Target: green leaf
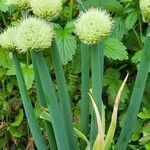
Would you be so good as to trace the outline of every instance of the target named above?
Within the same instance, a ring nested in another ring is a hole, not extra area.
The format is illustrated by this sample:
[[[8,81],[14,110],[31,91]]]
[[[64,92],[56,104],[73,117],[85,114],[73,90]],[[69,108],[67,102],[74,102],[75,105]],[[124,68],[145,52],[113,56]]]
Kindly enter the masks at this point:
[[[22,109],[20,109],[19,113],[16,117],[14,122],[9,125],[13,126],[17,126],[16,127],[20,125],[23,120],[24,114]]]
[[[73,31],[73,25],[72,27],[71,23],[68,23],[64,29],[60,26],[57,26],[57,28],[55,28],[55,32],[56,32],[55,36],[56,42],[60,57],[62,63],[65,65],[69,62],[67,61],[71,61],[73,57],[73,56],[75,53],[75,51],[77,47],[77,43],[75,37],[71,34]]]
[[[33,65],[32,64],[27,66],[28,65],[22,64],[21,65],[21,66],[25,80],[25,82],[28,90],[29,89],[33,86],[32,85],[34,80]],[[7,75],[15,75],[16,73],[15,74],[15,69],[13,65],[11,68],[9,68],[8,72],[7,70]]]
[[[118,40],[114,38],[109,38],[105,40],[104,43],[104,55],[108,58],[110,58],[114,60],[118,60],[122,61],[123,60],[127,60],[128,58],[128,51],[127,53],[126,48],[123,44],[123,43]]]
[[[118,92],[119,89],[122,83],[122,81],[120,80],[114,80],[114,81],[110,83],[107,90],[108,98],[110,104],[114,104],[114,101]],[[129,90],[126,85],[122,93],[122,95],[120,99],[121,102],[124,103],[126,102],[124,101],[128,98]]]
[[[112,37],[114,37],[120,40],[122,39],[125,34],[127,34],[128,31],[126,27],[124,19],[125,21],[125,18],[121,17],[115,17],[114,20],[114,26],[112,30],[112,34],[111,32]]]
[[[150,150],[150,143],[149,143],[145,145],[146,150]]]
[[[8,7],[6,3],[6,0],[0,0],[0,11],[5,12],[8,10]]]
[[[143,111],[138,114],[138,118],[139,117],[142,119],[150,119],[150,111],[145,108],[143,108]]]
[[[116,0],[110,0],[112,1],[108,0],[103,1],[105,0],[86,0],[88,1],[84,1],[82,2],[85,8],[87,9],[93,7],[97,7],[95,8],[99,7],[105,9],[105,10],[117,13],[121,14],[119,13],[123,13],[123,6],[120,4],[121,3]],[[79,2],[80,4],[80,1]]]
[[[7,68],[11,66],[12,66],[12,62],[10,57],[9,56],[9,52],[6,50],[2,48],[0,48],[0,66],[1,66],[6,69]]]
[[[24,65],[22,66],[23,72],[23,76],[24,74],[25,82],[28,90],[29,89],[33,86],[32,85],[34,80],[33,65],[30,65],[28,66]]]
[[[123,13],[124,9],[120,2],[116,0],[110,0],[112,1],[108,0],[104,0],[106,1],[102,0],[102,5],[105,10],[109,11],[114,12],[120,15],[121,14]]]
[[[19,138],[25,133],[23,131],[19,131],[17,127],[10,126],[10,127],[7,128],[7,129],[11,134],[14,138],[15,137]]]
[[[104,76],[103,82],[104,84],[102,85],[107,86],[107,92],[109,103],[112,107],[113,106],[115,99],[117,95],[119,89],[123,81],[118,78],[120,78],[120,74],[118,70],[116,69],[109,68],[109,70],[108,68]],[[121,102],[124,103],[126,102],[124,101],[128,98],[129,92],[129,88],[128,90],[127,84],[122,92],[122,95],[120,99]]]
[[[143,50],[139,50],[141,51],[138,51],[134,54],[132,58],[132,62],[136,64],[136,65],[140,62],[143,52]]]
[[[44,120],[49,121],[47,122],[51,122],[52,119],[51,118],[50,114],[47,112],[43,110],[40,115],[39,117]]]
[[[6,70],[2,67],[0,65],[0,78],[4,76],[6,74]]]
[[[120,78],[120,74],[119,70],[110,68],[108,68],[105,73],[103,80],[103,82],[104,86],[108,86],[113,80],[118,80]]]
[[[134,11],[133,11],[127,15],[127,17],[125,21],[126,27],[128,29],[130,29],[134,26],[138,19],[139,15],[138,11],[136,10],[138,9],[134,9]]]

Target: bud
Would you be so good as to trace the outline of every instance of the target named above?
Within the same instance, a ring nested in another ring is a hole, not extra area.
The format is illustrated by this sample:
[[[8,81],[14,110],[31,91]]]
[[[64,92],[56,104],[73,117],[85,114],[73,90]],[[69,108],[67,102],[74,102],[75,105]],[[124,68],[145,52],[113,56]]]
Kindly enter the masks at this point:
[[[16,35],[17,29],[16,27],[10,27],[0,35],[0,45],[4,48],[10,50],[14,50],[16,48],[15,43],[14,36]]]
[[[62,1],[60,0],[44,0],[44,3],[43,0],[30,0],[30,4],[34,14],[40,17],[52,19],[58,16],[60,13],[62,9]]]
[[[139,4],[140,6],[141,12],[142,10],[143,21],[147,23],[150,23],[150,0],[140,0]]]
[[[16,45],[18,50],[20,50],[20,52],[26,52],[27,50],[31,50],[38,51],[42,50],[46,48],[49,48],[51,45],[52,40],[53,36],[53,31],[52,27],[49,26],[44,20],[37,18],[31,18],[33,17],[29,18],[24,20],[23,21],[18,29],[18,31],[15,40]]]
[[[113,23],[111,17],[104,11],[97,9],[91,8],[93,9],[90,9],[84,13],[81,13],[79,16],[79,17],[75,23],[75,31],[76,33],[83,42],[83,43],[88,44],[94,44],[98,43],[101,39],[109,34],[111,30]]]
[[[29,0],[7,0],[7,5],[17,8],[21,9],[25,9],[29,7]]]

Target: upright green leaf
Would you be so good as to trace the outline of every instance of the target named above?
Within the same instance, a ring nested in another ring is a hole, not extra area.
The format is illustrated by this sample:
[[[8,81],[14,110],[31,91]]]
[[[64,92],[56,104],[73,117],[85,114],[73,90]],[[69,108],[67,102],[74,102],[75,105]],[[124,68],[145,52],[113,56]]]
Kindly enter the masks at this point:
[[[28,123],[34,140],[37,147],[37,149],[41,150],[39,149],[45,150],[47,149],[45,143],[39,126],[33,109],[31,102],[29,99],[29,96],[28,96],[25,84],[24,78],[22,72],[20,63],[17,55],[16,52],[13,52],[13,58],[16,74],[17,79],[21,95],[22,101],[24,108]]]
[[[76,145],[75,140],[73,128],[72,117],[71,106],[70,102],[70,98],[68,92],[66,81],[63,68],[61,62],[57,47],[55,42],[53,42],[51,54],[52,54],[52,58],[55,72],[57,85],[58,85],[58,95],[60,103],[60,109],[62,114],[63,120],[64,125],[67,137],[69,140],[70,147],[74,150],[76,149]]]
[[[122,130],[120,135],[116,146],[117,150],[121,150],[119,149],[125,150],[129,141],[130,138],[133,131],[133,128],[136,121],[138,112],[141,104],[144,91],[147,79],[150,66],[150,38],[149,34],[150,30],[150,25],[147,31],[147,36],[145,41],[144,50],[137,74],[135,83],[133,91],[131,97],[129,106],[127,112],[125,120],[123,124]]]
[[[41,52],[33,52],[31,53],[32,57],[32,61],[33,60],[35,59],[39,74],[42,85],[42,87],[44,92],[45,98],[46,96],[46,101],[49,113],[50,113],[52,121],[52,125],[53,127],[56,140],[57,144],[59,150],[69,150],[70,148],[69,144],[65,130],[64,126],[63,119],[60,109],[57,95],[56,94],[52,80],[50,75],[49,72],[47,65],[43,56]]]

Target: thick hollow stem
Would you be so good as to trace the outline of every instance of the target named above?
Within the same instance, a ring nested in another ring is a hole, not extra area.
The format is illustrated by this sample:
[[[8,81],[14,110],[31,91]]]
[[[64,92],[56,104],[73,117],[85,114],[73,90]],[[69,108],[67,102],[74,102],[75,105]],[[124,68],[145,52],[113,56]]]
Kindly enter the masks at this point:
[[[99,42],[101,43],[92,46],[91,49],[91,63],[92,79],[92,91],[93,99],[94,99],[99,111],[99,112],[102,117],[102,109],[103,105],[102,98],[102,86],[103,72],[104,58],[103,45],[103,41]],[[91,141],[90,139],[91,143],[92,146],[93,144],[93,143],[96,137],[98,131],[97,128],[96,119],[94,114],[92,113],[91,131],[91,136],[90,134]]]
[[[33,66],[35,79],[36,84],[37,94],[40,105],[44,107],[48,107],[46,105],[46,98],[44,94],[43,88],[42,87],[42,83],[40,79],[40,74],[39,76],[38,68],[36,62],[36,60],[32,58],[32,62],[34,67]],[[46,131],[47,134],[50,147],[52,150],[57,150],[57,147],[55,139],[54,132],[52,126],[50,122],[44,120],[44,123]]]
[[[70,101],[67,88],[65,77],[62,65],[58,51],[57,47],[55,42],[53,42],[52,51],[51,49],[53,63],[56,77],[58,88],[58,94],[60,103],[60,107],[62,115],[65,128],[66,133],[69,140],[70,148],[73,150],[77,149],[76,148],[74,133],[73,127],[72,118],[71,108]]]
[[[50,113],[52,121],[52,125],[53,127],[56,140],[57,144],[58,150],[69,150],[69,143],[67,138],[64,126],[63,119],[59,106],[58,98],[57,98],[53,83],[51,78],[49,72],[47,65],[41,52],[32,52],[32,58],[36,60],[37,68],[38,66],[38,71],[40,76],[40,80],[41,80],[44,93],[45,97],[46,97],[46,101],[49,113]]]
[[[89,61],[90,55],[89,57],[90,50],[88,46],[82,43],[81,44],[81,61],[82,65],[81,80],[81,132],[85,135],[87,136],[88,135],[89,117],[89,98],[88,94],[89,88],[89,78],[90,80],[89,76],[90,64],[90,59]],[[85,149],[86,145],[86,144],[82,139],[81,144],[81,149]]]
[[[29,99],[27,92],[27,91],[24,79],[21,68],[19,60],[17,55],[16,52],[13,52],[13,58],[16,74],[17,79],[21,95],[23,105],[27,119],[32,135],[38,150],[42,150],[40,149],[47,150],[46,145],[42,136],[42,134],[36,118],[35,115],[31,102]]]

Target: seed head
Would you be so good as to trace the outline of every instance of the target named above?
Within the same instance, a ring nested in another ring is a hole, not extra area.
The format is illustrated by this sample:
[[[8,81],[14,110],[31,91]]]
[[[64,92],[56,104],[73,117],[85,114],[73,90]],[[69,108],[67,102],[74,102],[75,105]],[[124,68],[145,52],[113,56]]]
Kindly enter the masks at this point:
[[[140,6],[141,12],[142,10],[143,21],[147,23],[150,23],[150,0],[140,0],[139,4]]]
[[[89,9],[87,12],[83,13],[80,14],[79,17],[75,23],[75,31],[76,33],[82,41],[86,44],[93,44],[97,43],[104,37],[108,35],[111,30],[113,23],[111,17],[104,11],[97,9],[91,8],[93,9]]]
[[[7,30],[0,34],[0,45],[4,48],[10,50],[14,50],[16,48],[15,43],[14,36],[16,35],[17,29],[16,27],[9,27]]]
[[[60,13],[62,9],[62,1],[60,0],[43,0],[45,1],[41,0],[30,0],[30,4],[34,14],[40,17],[52,19],[58,16]]]
[[[27,50],[31,50],[38,51],[42,50],[46,48],[49,48],[51,45],[52,40],[53,36],[53,31],[52,27],[47,24],[44,20],[37,18],[31,18],[33,17],[29,18],[24,20],[23,21],[18,29],[18,31],[15,40],[17,48],[21,52],[26,52]]]

